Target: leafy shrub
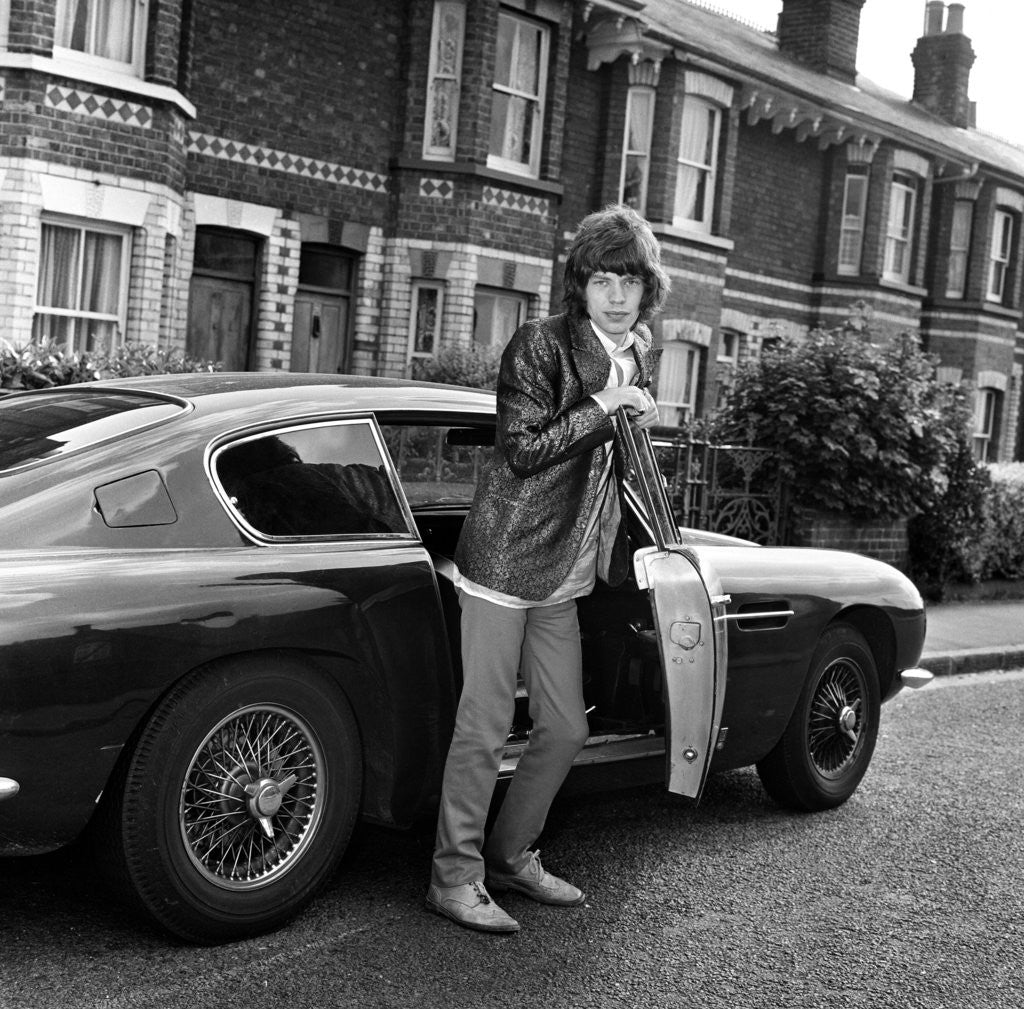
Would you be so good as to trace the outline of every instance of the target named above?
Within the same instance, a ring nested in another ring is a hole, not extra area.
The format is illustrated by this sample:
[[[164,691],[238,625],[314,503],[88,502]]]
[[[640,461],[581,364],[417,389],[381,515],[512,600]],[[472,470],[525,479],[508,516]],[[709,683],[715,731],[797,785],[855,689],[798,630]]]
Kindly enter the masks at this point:
[[[759,359],[740,368],[716,425],[716,436],[775,450],[779,472],[795,507],[840,512],[859,518],[895,518],[930,510],[947,487],[942,468],[957,451],[957,438],[962,425],[959,413],[949,410],[947,388],[934,379],[935,360],[921,351],[917,337],[903,333],[880,344],[872,343],[865,322],[858,321],[832,331],[814,330],[804,339],[786,339],[764,351]]]
[[[18,347],[0,342],[0,389],[35,389],[117,377],[131,377],[150,374],[217,371],[221,366],[217,363],[196,358],[179,351],[169,351],[142,343],[129,342],[116,349],[112,354],[94,353],[69,353],[51,343],[32,343]]]
[[[943,468],[944,486],[923,511],[911,518],[908,524],[909,573],[924,594],[933,598],[942,598],[952,582],[974,583],[984,577],[986,548],[984,532],[991,491],[989,472],[974,460],[968,426],[969,410],[966,388],[949,389],[948,413],[956,423],[955,446]]]
[[[418,359],[413,361],[412,378],[419,380],[437,382],[483,389],[496,389],[500,363],[500,352],[491,348],[484,348],[477,345],[448,344],[442,347],[435,357]]]
[[[1001,579],[1024,579],[1024,463],[991,464],[987,468],[991,483],[986,503],[984,530],[981,539],[983,558],[981,577]]]

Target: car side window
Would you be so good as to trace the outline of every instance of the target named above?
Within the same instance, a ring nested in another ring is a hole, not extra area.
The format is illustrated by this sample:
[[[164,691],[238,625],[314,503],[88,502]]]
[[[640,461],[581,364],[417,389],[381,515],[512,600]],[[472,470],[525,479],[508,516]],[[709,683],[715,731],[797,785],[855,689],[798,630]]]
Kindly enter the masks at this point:
[[[213,463],[214,471],[233,509],[249,528],[264,536],[290,538],[358,537],[411,534],[405,514],[386,470],[381,449],[369,421],[358,420],[289,428],[249,438],[217,451]]]
[[[493,427],[464,427],[447,424],[381,424],[381,430],[389,452],[398,471],[407,500],[414,511],[434,507],[468,507],[472,501],[477,483],[490,456],[493,443]]]

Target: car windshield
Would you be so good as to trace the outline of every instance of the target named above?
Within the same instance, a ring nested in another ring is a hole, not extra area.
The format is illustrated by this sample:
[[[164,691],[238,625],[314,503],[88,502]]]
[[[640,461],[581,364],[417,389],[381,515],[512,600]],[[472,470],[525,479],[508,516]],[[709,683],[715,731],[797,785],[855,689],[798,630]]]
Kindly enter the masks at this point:
[[[105,391],[62,391],[17,394],[0,399],[0,471],[22,466],[53,457],[178,414],[186,408],[182,403],[139,394]]]

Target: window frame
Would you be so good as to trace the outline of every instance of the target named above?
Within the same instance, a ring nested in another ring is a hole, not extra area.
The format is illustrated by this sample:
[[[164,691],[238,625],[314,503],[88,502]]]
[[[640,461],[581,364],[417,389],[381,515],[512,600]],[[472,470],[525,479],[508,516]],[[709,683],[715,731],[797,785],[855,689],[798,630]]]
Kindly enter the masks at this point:
[[[446,284],[442,281],[416,279],[412,282],[411,301],[407,350],[407,364],[411,365],[414,360],[428,360],[436,358],[441,340]],[[432,349],[428,351],[416,350],[417,338],[417,326],[420,298],[420,294],[425,291],[437,292],[436,312],[432,337]]]
[[[237,437],[233,436],[212,447],[208,458],[207,471],[232,521],[252,539],[269,544],[293,546],[309,545],[314,547],[327,542],[351,542],[378,543],[382,546],[397,541],[419,541],[419,534],[398,475],[377,422],[372,416],[353,416],[321,419],[273,426]],[[225,484],[220,468],[221,457],[234,448],[264,439],[292,434],[346,427],[361,427],[368,430],[380,461],[380,465],[405,524],[405,531],[372,532],[368,531],[348,532],[280,534],[263,532],[249,521]]]
[[[502,350],[517,328],[529,317],[531,297],[527,292],[479,284],[474,287],[473,298],[474,320],[472,335],[473,345],[478,348],[493,350]],[[496,339],[492,321],[491,338],[487,344],[477,338],[479,322],[478,307],[478,297],[482,294],[492,295],[496,298],[505,298],[516,301],[520,306],[519,318],[518,323],[503,336]]]
[[[454,161],[456,154],[465,34],[466,12],[465,3],[458,0],[436,0],[434,5],[426,89],[422,155],[425,160]],[[453,93],[449,122],[450,136],[447,145],[434,144],[432,135],[437,106],[435,85],[441,81],[451,81]],[[441,34],[446,17],[455,16],[458,22],[455,42],[454,68],[450,73],[439,69],[439,52],[441,44]]]
[[[840,222],[839,245],[837,251],[837,274],[845,276],[853,276],[861,274],[867,206],[870,183],[869,173],[862,169],[848,169],[844,178],[843,201]],[[851,181],[860,183],[862,190],[859,214],[850,213]],[[850,251],[854,254],[844,256],[848,237],[850,241]]]
[[[966,297],[972,231],[974,220],[974,204],[972,200],[956,199],[952,210],[946,289],[945,293],[948,298],[962,299]],[[961,216],[966,216],[966,225],[958,226],[958,211]],[[963,239],[958,242],[958,233],[962,233]]]
[[[111,353],[124,344],[127,326],[127,311],[131,281],[131,265],[134,230],[131,226],[102,221],[44,213],[40,218],[39,239],[39,254],[37,259],[33,309],[33,342],[37,339],[35,332],[37,320],[42,316],[71,319],[75,321],[64,349],[67,353],[84,352],[87,348],[80,346],[80,322],[91,321],[114,323],[114,335],[105,350]],[[122,240],[119,259],[119,287],[117,293],[117,311],[112,313],[84,311],[80,308],[68,309],[43,304],[40,297],[44,275],[43,251],[44,245],[43,234],[46,227],[70,230],[77,232],[76,253],[77,269],[73,290],[76,303],[81,303],[81,286],[85,266],[85,234],[115,235]]]
[[[883,268],[883,280],[901,284],[910,284],[916,242],[919,180],[910,172],[898,170],[893,173],[890,185],[889,211],[886,226]],[[897,192],[903,195],[901,221],[895,221],[898,205],[896,200]],[[901,256],[900,269],[893,268],[898,250]]]
[[[538,178],[540,174],[546,107],[547,80],[550,68],[551,28],[547,24],[526,16],[518,11],[503,7],[498,10],[498,36],[503,22],[515,24],[515,33],[512,44],[513,50],[510,66],[516,65],[524,25],[537,33],[540,41],[537,65],[537,82],[538,90],[536,94],[518,90],[509,85],[501,84],[496,80],[497,66],[493,69],[491,76],[491,108],[492,125],[495,112],[496,94],[502,94],[534,103],[535,111],[529,143],[529,162],[516,161],[492,152],[488,141],[487,164],[489,168],[527,177]],[[503,149],[508,136],[507,119],[503,135]]]
[[[976,389],[972,430],[972,448],[975,459],[979,462],[996,461],[990,457],[992,448],[996,441],[998,432],[998,413],[1000,406],[1000,390],[987,386]]]
[[[680,112],[680,134],[675,157],[676,167],[674,175],[672,226],[709,234],[713,232],[714,215],[722,123],[722,109],[718,104],[699,94],[687,93],[683,99],[683,106]],[[710,113],[711,124],[709,129],[711,148],[708,162],[698,162],[682,156],[682,149],[685,137],[687,110],[695,107],[701,109],[705,114]],[[702,218],[683,217],[678,208],[681,172],[687,169],[696,171],[704,184],[703,204],[701,208]]]
[[[102,71],[144,78],[149,9],[149,0],[119,0],[123,9],[132,8],[135,18],[131,44],[131,60],[122,61],[96,55],[87,51],[59,45],[57,41],[61,34],[62,19],[68,16],[76,0],[57,0],[55,8],[53,58]],[[94,18],[96,9],[95,0],[87,0],[90,19],[90,27],[94,27]]]
[[[656,402],[665,424],[677,426],[697,416],[697,411],[703,348],[700,344],[684,340],[673,340],[664,343],[657,390]],[[682,398],[669,398],[663,386],[664,368],[666,357],[676,347],[688,358],[683,365]],[[670,421],[668,411],[677,411]]]
[[[994,210],[992,233],[990,242],[986,283],[986,300],[998,304],[1005,303],[1007,292],[1007,279],[1010,274],[1016,229],[1016,219],[1012,211],[1003,207],[998,207]]]
[[[629,204],[641,214],[645,213],[648,193],[653,132],[653,120],[656,90],[648,85],[631,85],[627,92],[622,153],[618,189],[618,202],[627,203],[625,191],[628,165],[631,157],[640,160],[642,166],[638,204]],[[630,147],[630,139],[634,131],[631,128],[636,100],[641,97],[647,99],[650,104],[646,134],[643,138],[643,146],[636,148]]]

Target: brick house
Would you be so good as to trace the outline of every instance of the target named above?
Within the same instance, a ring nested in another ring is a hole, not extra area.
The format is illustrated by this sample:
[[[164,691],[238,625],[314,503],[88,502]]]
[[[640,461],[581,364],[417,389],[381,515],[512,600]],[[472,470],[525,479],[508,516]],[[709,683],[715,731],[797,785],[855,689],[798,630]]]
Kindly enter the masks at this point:
[[[558,310],[560,261],[580,217],[603,204],[625,199],[647,214],[662,242],[674,293],[655,330],[663,350],[657,393],[667,420],[713,409],[735,365],[775,336],[843,322],[856,302],[869,306],[874,330],[917,328],[950,379],[968,379],[977,389],[976,447],[986,459],[1021,456],[1023,150],[974,130],[967,86],[974,57],[960,4],[926,3],[924,32],[914,50],[915,85],[912,100],[884,91],[855,74],[861,0],[784,0],[777,33],[765,33],[682,0],[414,0],[278,2],[231,0],[0,0],[0,336],[17,345],[39,338],[82,350],[128,339],[182,348],[232,367],[400,375],[447,343],[499,347],[523,316]]]

